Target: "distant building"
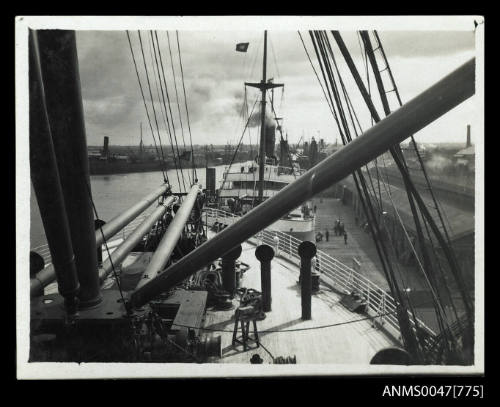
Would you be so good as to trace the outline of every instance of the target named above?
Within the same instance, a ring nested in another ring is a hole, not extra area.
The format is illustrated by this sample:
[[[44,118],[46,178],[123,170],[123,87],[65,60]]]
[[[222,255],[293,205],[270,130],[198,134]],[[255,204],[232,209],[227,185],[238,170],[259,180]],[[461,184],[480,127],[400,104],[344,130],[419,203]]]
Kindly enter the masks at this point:
[[[409,143],[405,146],[401,145],[401,149],[403,153],[403,156],[408,160],[417,161],[418,157],[414,146],[413,143]],[[427,158],[427,153],[426,149],[423,145],[416,143],[419,155],[422,160],[426,160]]]
[[[470,171],[475,171],[475,147],[471,143],[471,132],[470,125],[467,125],[467,133],[466,144],[465,148],[457,152],[454,156],[456,166]]]
[[[471,146],[466,148],[459,151],[454,155],[455,160],[455,165],[458,167],[462,167],[470,171],[475,171],[475,146]]]

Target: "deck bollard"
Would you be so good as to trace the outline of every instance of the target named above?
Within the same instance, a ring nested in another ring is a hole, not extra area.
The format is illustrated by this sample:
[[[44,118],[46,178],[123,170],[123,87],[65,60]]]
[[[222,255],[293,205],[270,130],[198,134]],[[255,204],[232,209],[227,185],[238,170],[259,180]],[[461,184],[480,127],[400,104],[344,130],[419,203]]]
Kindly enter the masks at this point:
[[[256,258],[260,261],[261,265],[261,286],[263,309],[264,312],[268,312],[271,311],[271,304],[272,300],[271,293],[271,261],[274,256],[274,251],[271,246],[264,244],[257,247],[255,254]]]
[[[236,290],[236,273],[235,269],[236,261],[242,253],[242,248],[240,244],[232,249],[222,257],[222,280],[223,288],[233,296]]]
[[[312,286],[312,282],[311,259],[316,255],[316,245],[309,241],[303,241],[298,248],[298,253],[301,259],[300,274],[301,296],[302,320],[311,320],[311,306]]]

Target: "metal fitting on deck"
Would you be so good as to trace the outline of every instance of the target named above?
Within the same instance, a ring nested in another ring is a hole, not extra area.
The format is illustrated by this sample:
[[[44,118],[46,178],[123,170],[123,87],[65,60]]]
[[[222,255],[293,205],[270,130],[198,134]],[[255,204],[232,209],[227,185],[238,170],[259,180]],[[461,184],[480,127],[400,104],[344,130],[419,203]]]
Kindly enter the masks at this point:
[[[261,265],[261,287],[263,306],[263,311],[267,312],[271,311],[271,304],[272,300],[271,293],[271,261],[274,256],[274,251],[271,246],[264,244],[257,247],[255,254],[256,258],[260,261]]]
[[[240,244],[230,251],[222,256],[222,280],[223,288],[233,296],[236,290],[236,273],[235,269],[236,261],[240,256],[242,252],[242,248]]]
[[[298,253],[301,259],[300,274],[301,295],[302,319],[307,320],[311,319],[311,306],[312,284],[311,260],[316,254],[316,245],[309,241],[303,241],[298,248]]]

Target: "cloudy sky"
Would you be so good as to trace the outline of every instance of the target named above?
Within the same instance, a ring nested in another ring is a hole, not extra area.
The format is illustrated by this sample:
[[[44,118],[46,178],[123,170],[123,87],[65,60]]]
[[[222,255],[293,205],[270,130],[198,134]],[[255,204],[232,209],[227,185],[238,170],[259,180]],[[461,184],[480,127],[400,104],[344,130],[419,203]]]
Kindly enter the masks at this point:
[[[244,97],[244,81],[260,81],[262,70],[263,32],[259,31],[179,31],[182,60],[189,113],[194,144],[236,144],[241,135],[245,123],[240,114]],[[125,31],[76,31],[88,142],[89,145],[100,145],[104,136],[109,136],[112,144],[139,144],[139,122],[143,123],[145,145],[153,142]],[[295,143],[303,135],[307,138],[319,136],[329,143],[334,142],[338,136],[336,125],[306,55],[297,31],[270,31],[268,49],[268,76],[285,85],[284,92],[275,91],[275,104],[290,140]],[[475,55],[473,31],[378,31],[404,103]],[[473,97],[419,133],[416,140],[427,142],[465,142],[466,124],[475,122],[478,114],[475,110],[476,97]],[[365,129],[371,125],[367,110],[334,42],[330,38],[352,101]],[[177,134],[182,134],[179,125],[167,33],[159,30],[158,35],[174,118],[177,124]],[[366,72],[356,32],[341,32],[360,71]],[[160,110],[154,82],[148,32],[141,31],[157,114]],[[179,95],[183,96],[175,32],[169,32]],[[145,92],[148,93],[137,31],[130,33]],[[308,34],[305,30],[302,35],[313,61],[318,64]],[[247,53],[235,52],[235,45],[240,42],[250,42]],[[244,143],[257,141],[257,128],[244,138]],[[257,96],[254,90],[248,89],[248,102],[251,108]],[[181,96],[181,112],[186,128],[184,102]],[[476,137],[473,124],[472,139]],[[395,98],[391,103],[396,106]]]

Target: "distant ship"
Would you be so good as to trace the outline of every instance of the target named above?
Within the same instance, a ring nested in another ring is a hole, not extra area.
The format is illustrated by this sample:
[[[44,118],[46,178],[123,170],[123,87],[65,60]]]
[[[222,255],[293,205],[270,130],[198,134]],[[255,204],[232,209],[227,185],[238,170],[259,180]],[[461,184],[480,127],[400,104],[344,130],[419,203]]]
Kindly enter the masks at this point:
[[[267,33],[264,37],[263,78],[259,83],[245,83],[245,85],[259,89],[262,93],[260,119],[261,136],[258,155],[255,159],[233,165],[233,163],[226,167],[223,176],[221,187],[217,192],[218,208],[240,216],[245,214],[266,200],[276,195],[279,191],[299,178],[307,170],[301,169],[297,156],[292,156],[288,144],[288,140],[283,137],[281,118],[277,118],[274,106],[274,89],[285,85],[274,83],[272,79],[266,80],[266,67]],[[302,241],[314,241],[315,216],[311,201],[306,201],[288,213],[269,227],[270,230],[287,233]],[[276,129],[280,134],[280,150],[279,157],[275,156]],[[266,101],[267,90],[271,90],[272,95],[269,102]],[[266,112],[266,103],[271,107]],[[272,118],[270,112],[275,113]]]

